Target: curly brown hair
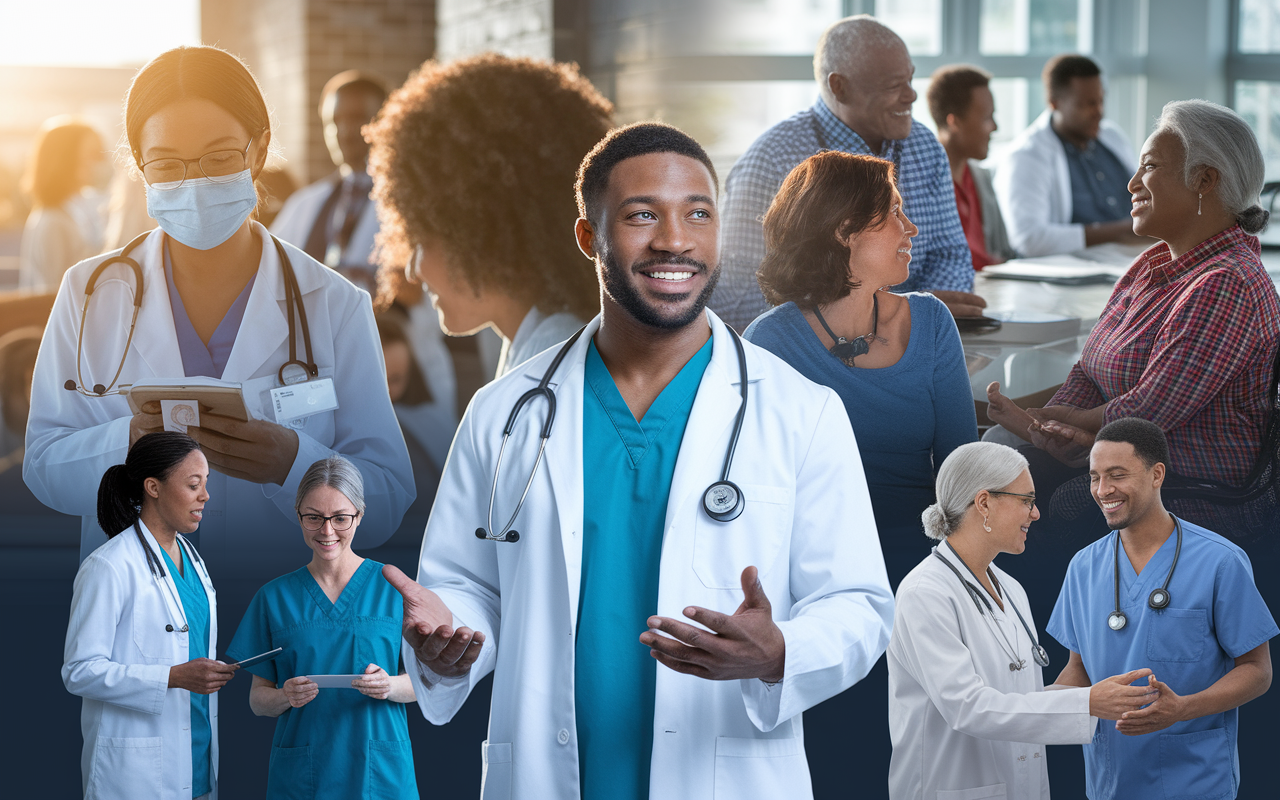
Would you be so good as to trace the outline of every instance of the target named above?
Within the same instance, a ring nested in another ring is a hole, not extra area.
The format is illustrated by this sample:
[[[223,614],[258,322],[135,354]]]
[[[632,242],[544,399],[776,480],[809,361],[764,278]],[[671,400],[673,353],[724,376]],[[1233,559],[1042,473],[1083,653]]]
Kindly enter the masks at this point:
[[[870,156],[828,151],[806,158],[787,176],[765,215],[763,223],[766,254],[756,276],[765,298],[772,306],[792,301],[805,310],[837,301],[861,285],[849,275],[850,249],[837,239],[879,228],[891,213],[894,184],[893,163]]]
[[[397,293],[415,245],[432,239],[443,246],[450,269],[475,289],[495,289],[531,302],[546,313],[569,311],[587,319],[599,311],[599,290],[593,263],[581,257],[572,231],[577,217],[574,187],[580,160],[611,129],[613,107],[579,72],[576,65],[487,54],[443,64],[428,61],[391,95],[374,122],[364,129],[371,142],[369,162],[381,226],[378,242],[379,305],[385,307]]]

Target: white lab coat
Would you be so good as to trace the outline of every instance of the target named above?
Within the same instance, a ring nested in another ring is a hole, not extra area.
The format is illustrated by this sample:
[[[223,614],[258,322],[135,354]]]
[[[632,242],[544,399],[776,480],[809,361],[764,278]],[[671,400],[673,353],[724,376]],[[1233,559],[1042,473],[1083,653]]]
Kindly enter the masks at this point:
[[[1089,687],[1044,691],[1041,668],[1032,660],[1030,640],[1010,605],[1011,600],[1036,630],[1026,595],[1019,583],[997,567],[991,566],[1007,597],[1004,612],[993,602],[994,617],[983,617],[955,574],[930,554],[904,578],[897,592],[893,633],[887,656],[889,675],[889,725],[893,748],[889,777],[890,800],[957,800],[1050,798],[1044,744],[1083,744],[1090,743],[1097,720],[1089,715]],[[1017,672],[1010,669],[1004,642],[990,624],[1000,628],[1026,666]],[[966,566],[943,544],[937,549],[966,577]]]
[[[360,530],[364,547],[374,547],[388,539],[416,494],[407,451],[386,388],[385,369],[368,295],[299,250],[285,244],[307,309],[315,361],[321,378],[332,377],[340,408],[308,417],[293,425],[299,440],[298,454],[283,485],[253,483],[212,472],[199,539],[201,552],[221,581],[239,577],[256,586],[295,567],[308,555],[293,509],[298,482],[313,462],[337,452],[352,460],[363,473],[366,507]],[[46,327],[35,369],[23,478],[39,500],[59,512],[82,516],[81,559],[107,540],[95,521],[97,488],[108,466],[125,462],[132,413],[124,396],[88,397],[63,388],[67,379],[77,379],[76,354],[85,284],[102,256],[76,264],[65,276]],[[269,391],[278,385],[277,371],[289,358],[282,266],[264,227],[253,224],[262,242],[262,259],[223,379],[242,383],[247,408],[254,418],[275,420]],[[175,378],[184,375],[163,267],[162,238],[157,229],[134,252],[144,272],[143,302],[119,382],[125,384],[153,377]],[[100,276],[89,310],[82,363],[84,385],[109,384],[125,351],[135,283],[127,265],[112,265]],[[297,356],[305,357],[300,324],[298,328]]]
[[[691,799],[810,798],[810,780],[803,745],[801,712],[852,685],[869,671],[887,644],[892,601],[857,447],[844,406],[832,390],[811,383],[770,353],[745,341],[750,390],[748,406],[730,477],[744,490],[746,509],[735,522],[715,523],[702,511],[703,490],[718,480],[740,399],[738,361],[727,327],[709,311],[714,346],[691,412],[673,477],[661,557],[657,613],[679,619],[690,604],[732,613],[741,604],[740,573],[754,564],[786,641],[785,679],[773,688],[758,680],[708,681],[657,666],[650,797]],[[424,539],[418,580],[433,589],[452,610],[457,625],[471,626],[489,637],[474,668],[464,677],[444,680],[420,674],[411,648],[404,653],[422,712],[435,725],[450,721],[479,679],[495,671],[488,741],[484,745],[484,799],[576,800],[580,797],[574,681],[574,647],[582,562],[584,361],[589,340],[600,325],[595,318],[554,375],[558,412],[543,462],[517,522],[518,543],[479,542],[473,532],[485,522],[502,427],[517,397],[537,383],[557,351],[545,351],[478,392],[460,425]],[[519,418],[504,459],[493,524],[503,525],[530,474],[546,404],[535,400]]]
[[[1010,240],[1015,250],[1023,257],[1033,257],[1078,251],[1086,247],[1084,225],[1071,223],[1073,204],[1070,176],[1062,142],[1051,127],[1052,109],[1047,109],[1029,127],[1018,135],[996,167],[993,182]],[[1131,143],[1121,129],[1108,119],[1103,119],[1097,142],[1113,153],[1131,174],[1136,170],[1136,161]]]
[[[126,798],[155,798],[159,800],[188,800],[192,797],[191,692],[167,686],[170,667],[201,657],[216,658],[217,610],[214,589],[206,569],[195,558],[184,563],[183,569],[196,569],[209,601],[209,641],[194,643],[180,629],[185,619],[175,582],[167,567],[163,579],[152,576],[143,547],[130,527],[93,552],[80,566],[75,581],[61,674],[68,692],[82,697],[82,786],[86,800],[122,800]],[[212,797],[216,800],[218,767],[218,693],[209,696]],[[138,524],[153,553],[164,563],[157,540],[142,522]],[[172,623],[174,632],[164,630]]]

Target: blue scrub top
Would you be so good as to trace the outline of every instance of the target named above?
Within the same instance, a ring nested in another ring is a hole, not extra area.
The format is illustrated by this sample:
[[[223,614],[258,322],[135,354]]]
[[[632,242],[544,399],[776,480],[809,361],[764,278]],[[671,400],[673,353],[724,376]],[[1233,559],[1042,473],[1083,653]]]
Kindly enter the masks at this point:
[[[168,554],[162,546],[160,550],[167,570],[173,577],[188,625],[189,660],[207,657],[210,633],[210,609],[206,592],[194,564],[184,556],[183,570],[179,571]],[[199,797],[211,791],[211,727],[209,709],[209,696],[191,692],[190,696],[191,706],[192,780],[192,797]]]
[[[277,659],[246,668],[280,687],[288,678],[310,674],[362,674],[370,663],[380,666],[390,675],[398,675],[403,599],[381,574],[382,564],[366,558],[333,604],[305,567],[271,581],[255,594],[227,650],[228,657],[239,660],[282,646],[285,650]],[[277,720],[268,773],[266,798],[418,798],[404,704],[370,698],[354,689],[321,689],[315,699],[300,708],[288,708]]]
[[[256,272],[250,279],[229,308],[206,345],[196,332],[174,283],[168,239],[166,236],[164,252],[165,273],[177,339],[186,377],[200,376],[221,379],[235,342],[256,277]]]
[[[1242,550],[1219,535],[1182,520],[1183,540],[1181,555],[1169,586],[1170,606],[1158,611],[1148,608],[1149,593],[1163,584],[1172,565],[1177,536],[1172,534],[1138,575],[1120,546],[1120,605],[1129,622],[1123,630],[1111,631],[1106,620],[1114,608],[1115,531],[1080,551],[1072,560],[1046,631],[1070,650],[1079,654],[1092,681],[1146,667],[1181,697],[1205,690],[1233,668],[1235,658],[1252,650],[1280,632],[1255,585],[1250,562]],[[1084,746],[1088,798],[1095,800],[1142,798],[1235,798],[1240,776],[1236,744],[1238,709],[1182,722],[1156,733],[1129,737],[1116,732],[1113,721],[1099,720],[1093,743]]]
[[[583,546],[580,603],[575,659],[575,702],[582,800],[648,800],[657,663],[639,639],[657,608],[660,560],[669,493],[682,439],[701,379],[712,354],[710,339],[663,390],[639,422],[635,419],[591,341],[586,355],[583,424],[583,462],[592,466],[584,471]]]

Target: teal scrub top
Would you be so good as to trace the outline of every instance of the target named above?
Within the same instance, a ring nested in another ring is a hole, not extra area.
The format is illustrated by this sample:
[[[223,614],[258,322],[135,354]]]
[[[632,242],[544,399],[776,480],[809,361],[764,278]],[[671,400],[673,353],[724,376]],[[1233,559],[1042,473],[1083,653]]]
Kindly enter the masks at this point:
[[[1205,690],[1233,668],[1235,660],[1280,632],[1255,584],[1248,556],[1230,541],[1197,525],[1182,520],[1183,545],[1169,588],[1170,604],[1158,611],[1148,607],[1149,593],[1163,584],[1173,564],[1176,535],[1171,535],[1138,574],[1120,547],[1120,605],[1129,623],[1119,631],[1110,630],[1107,621],[1114,608],[1115,531],[1081,550],[1072,560],[1046,631],[1070,650],[1080,654],[1087,673],[1094,682],[1139,668],[1150,668],[1158,679],[1182,697]],[[1160,731],[1140,736],[1119,735],[1113,721],[1099,720],[1093,742],[1084,746],[1087,796],[1093,800],[1124,800],[1128,798],[1217,800],[1236,797],[1240,778],[1236,743],[1239,708],[1178,723]]]
[[[665,388],[639,422],[634,418],[592,342],[586,355],[583,424],[583,462],[592,466],[584,472],[583,545],[581,586],[575,660],[575,700],[582,799],[648,799],[657,663],[638,639],[657,610],[660,559],[669,492],[683,435],[712,347],[710,339]]]
[[[196,568],[189,559],[184,559],[183,569],[179,571],[168,553],[160,547],[166,568],[173,577],[188,625],[189,660],[207,657],[210,631],[210,609],[207,595]],[[208,696],[191,692],[192,797],[199,797],[211,791],[211,728]]]
[[[360,674],[373,662],[391,675],[397,675],[401,642],[402,598],[381,574],[382,564],[366,558],[333,604],[305,567],[273,580],[260,589],[251,602],[226,652],[230,659],[243,659],[281,646],[285,650],[277,659],[246,668],[279,686],[292,677],[311,674]],[[418,798],[404,704],[370,698],[354,689],[321,689],[315,699],[300,708],[288,708],[277,720],[269,766],[266,798]]]

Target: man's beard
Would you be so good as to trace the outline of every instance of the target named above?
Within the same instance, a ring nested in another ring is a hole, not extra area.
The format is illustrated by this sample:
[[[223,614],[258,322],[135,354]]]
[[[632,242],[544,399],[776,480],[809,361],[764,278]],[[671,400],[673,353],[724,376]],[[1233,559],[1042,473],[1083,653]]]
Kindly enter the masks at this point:
[[[720,277],[720,266],[710,271],[705,263],[685,256],[670,256],[653,259],[634,265],[632,271],[654,265],[681,265],[690,266],[709,274],[708,281],[692,305],[675,317],[665,316],[656,308],[645,301],[636,288],[627,279],[628,272],[617,261],[611,249],[606,248],[600,256],[602,279],[605,293],[635,320],[649,327],[666,330],[678,330],[691,324],[703,313]],[[671,296],[673,302],[683,301],[689,294]]]

